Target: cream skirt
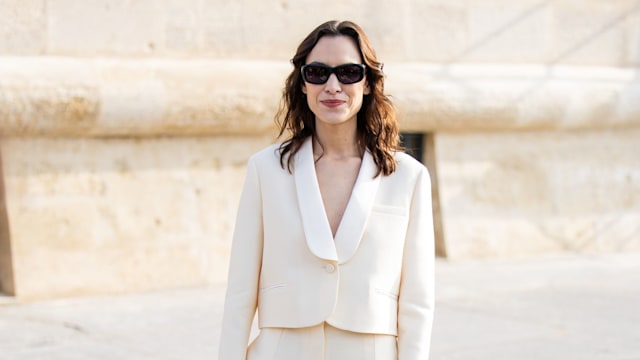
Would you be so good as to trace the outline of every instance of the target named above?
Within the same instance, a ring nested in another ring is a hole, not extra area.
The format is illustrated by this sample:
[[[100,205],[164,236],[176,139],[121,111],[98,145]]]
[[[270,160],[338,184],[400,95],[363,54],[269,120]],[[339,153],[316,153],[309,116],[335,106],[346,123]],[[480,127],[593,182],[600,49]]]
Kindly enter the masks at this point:
[[[397,348],[396,337],[391,335],[357,333],[343,330],[333,327],[325,323],[316,326],[303,328],[261,328],[259,335],[249,346],[246,360],[378,360],[397,360]]]

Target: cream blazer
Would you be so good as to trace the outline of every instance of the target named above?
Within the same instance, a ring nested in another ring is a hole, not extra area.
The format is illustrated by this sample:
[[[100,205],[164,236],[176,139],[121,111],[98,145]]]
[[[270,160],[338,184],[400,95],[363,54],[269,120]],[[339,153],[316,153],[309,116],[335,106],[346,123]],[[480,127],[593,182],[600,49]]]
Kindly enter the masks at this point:
[[[434,307],[434,241],[430,179],[426,168],[407,154],[396,153],[397,169],[392,175],[374,177],[376,167],[371,154],[365,152],[357,179],[334,239],[324,208],[315,171],[312,144],[309,138],[295,156],[293,174],[282,168],[277,145],[270,146],[250,158],[234,231],[219,353],[219,360],[245,360],[252,320],[258,307],[258,327],[298,328],[318,325],[325,321],[335,327],[355,332],[397,335],[399,360],[428,359]]]

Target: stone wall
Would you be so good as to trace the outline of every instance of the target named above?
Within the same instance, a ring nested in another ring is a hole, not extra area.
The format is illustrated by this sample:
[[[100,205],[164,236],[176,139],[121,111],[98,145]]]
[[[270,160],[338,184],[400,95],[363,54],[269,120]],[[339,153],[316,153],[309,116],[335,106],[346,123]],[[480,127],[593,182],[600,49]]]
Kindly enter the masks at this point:
[[[436,138],[441,207],[447,251],[453,258],[509,257],[568,251],[584,253],[640,251],[640,134],[640,128],[623,130],[539,131],[496,133],[439,134]]]
[[[399,0],[391,2],[380,0],[350,0],[329,6],[308,0],[241,0],[232,2],[220,0],[104,0],[84,1],[62,0],[1,0],[0,12],[0,54],[31,56],[175,57],[201,57],[282,61],[289,58],[298,42],[316,25],[329,19],[351,19],[363,25],[374,42],[379,55],[387,62],[483,63],[540,64],[562,64],[582,66],[640,66],[640,6],[636,0],[484,0],[478,1],[446,0]]]
[[[156,137],[145,139],[113,138],[11,138],[3,142],[4,167],[13,257],[13,271],[16,293],[31,297],[63,296],[91,293],[145,290],[223,281],[226,270],[226,255],[246,159],[249,155],[268,143],[269,138],[221,136],[217,137]]]
[[[398,105],[402,130],[430,133],[428,163],[435,177],[441,252],[451,259],[526,256],[563,251],[640,251],[640,55],[640,3],[636,1],[533,1],[489,0],[473,2],[435,0],[353,1],[324,6],[310,1],[204,0],[138,1],[0,0],[0,268],[0,289],[22,299],[145,290],[224,282],[235,209],[248,156],[274,140],[273,117],[295,45],[317,24],[331,18],[356,20],[365,28],[385,65],[387,89]]]

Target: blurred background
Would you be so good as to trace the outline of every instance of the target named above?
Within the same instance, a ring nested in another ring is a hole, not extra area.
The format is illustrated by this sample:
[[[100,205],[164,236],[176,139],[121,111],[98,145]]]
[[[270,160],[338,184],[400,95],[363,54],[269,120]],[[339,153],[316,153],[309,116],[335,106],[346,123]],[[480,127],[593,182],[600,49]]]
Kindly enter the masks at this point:
[[[307,33],[327,19],[352,20],[363,26],[385,67],[386,89],[397,105],[405,146],[429,168],[433,180],[434,216],[440,271],[452,279],[505,263],[519,271],[535,260],[570,256],[573,262],[604,257],[613,264],[636,265],[623,254],[640,254],[640,0],[565,0],[424,0],[319,2],[303,0],[90,0],[0,0],[0,291],[7,306],[89,296],[139,293],[191,287],[224,288],[233,222],[248,156],[276,140],[273,119],[294,50]]]

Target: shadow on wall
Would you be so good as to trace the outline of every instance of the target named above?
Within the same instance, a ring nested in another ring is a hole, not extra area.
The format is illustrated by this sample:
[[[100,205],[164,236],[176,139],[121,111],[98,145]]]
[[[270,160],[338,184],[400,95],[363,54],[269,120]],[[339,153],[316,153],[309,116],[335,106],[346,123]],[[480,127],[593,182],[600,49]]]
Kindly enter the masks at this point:
[[[589,45],[615,27],[625,23],[631,16],[640,11],[640,0],[633,3],[630,7],[618,13],[612,15],[604,22],[591,27],[588,33],[581,37],[575,42],[564,48],[559,50],[557,54],[546,62],[546,65],[551,66],[559,64],[575,53]],[[468,46],[459,53],[448,59],[444,62],[450,65],[457,63],[464,63],[466,57],[475,51],[490,44],[502,35],[511,31],[514,27],[532,17],[538,15],[547,8],[553,5],[554,1],[550,0],[545,0],[537,3],[526,9],[515,16],[496,26],[494,30],[487,34]]]
[[[548,75],[533,83],[527,88],[521,91],[517,97],[517,101],[524,101],[532,94],[543,86],[552,76],[553,67],[561,64],[573,55],[598,40],[618,26],[623,26],[633,16],[640,12],[640,0],[636,0],[625,10],[610,15],[607,20],[596,26],[591,27],[588,32],[572,43],[558,50],[556,54],[542,64],[546,66]],[[494,30],[475,41],[460,52],[444,61],[447,66],[443,67],[443,74],[448,76],[449,66],[465,63],[472,54],[477,50],[495,43],[500,36],[509,33],[514,27],[532,17],[538,15],[555,2],[551,0],[545,0],[534,4],[501,24],[497,24]],[[459,84],[461,89],[466,90],[473,96],[475,90],[468,81],[461,78],[456,78],[455,82]],[[634,63],[627,66],[636,66],[640,64]]]
[[[6,205],[6,200],[4,182],[4,177],[2,160],[1,143],[0,141],[0,292],[12,295],[15,295],[15,291],[13,277],[12,255],[10,237],[8,217]]]

